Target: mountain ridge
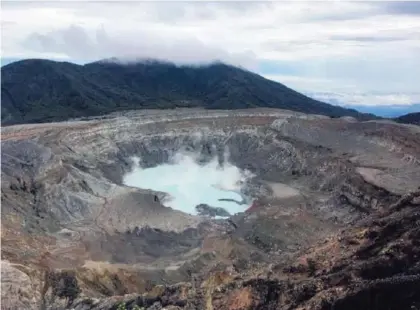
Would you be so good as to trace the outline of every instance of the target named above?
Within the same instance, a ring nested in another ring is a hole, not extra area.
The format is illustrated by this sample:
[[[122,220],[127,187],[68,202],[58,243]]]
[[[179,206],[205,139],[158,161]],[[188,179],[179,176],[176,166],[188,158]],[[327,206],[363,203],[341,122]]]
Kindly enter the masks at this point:
[[[65,120],[80,117],[95,116],[123,110],[187,107],[200,107],[208,109],[238,109],[260,107],[278,108],[307,113],[326,115],[332,117],[351,116],[361,119],[371,119],[375,116],[328,104],[308,97],[280,83],[274,82],[247,70],[218,62],[201,66],[178,65],[159,61],[152,61],[123,64],[103,60],[81,65],[65,62],[58,62],[50,60],[27,59],[5,65],[1,68],[2,78],[1,84],[2,94],[2,124],[33,123]]]
[[[420,112],[416,112],[412,113],[409,113],[398,117],[394,119],[396,121],[400,123],[413,124],[415,124],[420,125]]]

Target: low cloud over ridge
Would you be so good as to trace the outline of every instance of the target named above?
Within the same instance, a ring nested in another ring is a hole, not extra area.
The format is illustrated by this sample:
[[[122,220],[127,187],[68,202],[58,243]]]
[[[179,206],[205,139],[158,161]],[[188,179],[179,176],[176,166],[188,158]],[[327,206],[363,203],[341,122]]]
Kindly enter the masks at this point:
[[[364,93],[385,91],[408,96],[417,90],[417,82],[420,78],[420,60],[420,24],[418,2],[339,1],[311,2],[143,2],[52,2],[2,2],[2,56],[12,58],[51,58],[82,62],[114,57],[122,59],[152,58],[183,64],[202,64],[218,61],[241,66],[267,76],[286,76],[297,83],[290,85],[285,81],[280,81],[301,91],[322,91],[337,92],[350,88]],[[260,70],[262,62],[265,68],[276,67],[280,69],[276,72]],[[322,90],[316,87],[324,81],[329,81]],[[280,63],[288,65],[281,68]]]

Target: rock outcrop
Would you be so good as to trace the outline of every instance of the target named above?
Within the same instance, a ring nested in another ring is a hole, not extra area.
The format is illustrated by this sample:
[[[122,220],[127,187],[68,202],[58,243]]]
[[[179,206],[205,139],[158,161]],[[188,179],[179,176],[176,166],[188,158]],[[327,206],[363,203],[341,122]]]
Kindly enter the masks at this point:
[[[200,204],[195,207],[199,215],[213,217],[219,216],[220,217],[229,217],[231,214],[224,209],[225,208],[217,207],[213,207],[206,204]]]

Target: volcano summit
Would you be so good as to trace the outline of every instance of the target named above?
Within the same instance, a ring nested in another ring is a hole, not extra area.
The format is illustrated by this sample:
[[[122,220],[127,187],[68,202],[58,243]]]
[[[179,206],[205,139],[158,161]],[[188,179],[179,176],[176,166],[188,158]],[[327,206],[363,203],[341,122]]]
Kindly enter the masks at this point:
[[[33,68],[38,61],[27,61],[2,68],[5,105],[4,121],[14,124],[2,127],[2,293],[2,308],[10,309],[159,309],[415,309],[420,305],[419,245],[420,127],[381,120],[366,120],[364,114],[358,119],[351,117],[342,108],[343,117],[301,113],[296,104],[293,111],[275,108],[219,109],[190,108],[121,110],[110,106],[113,113],[90,118],[91,110],[78,109],[72,116],[84,117],[57,123],[55,111],[26,113],[41,103],[38,96],[46,87],[55,93],[54,80],[40,79],[41,73],[20,76],[23,67]],[[42,70],[63,80],[75,78],[72,65],[63,63],[56,65],[46,62]],[[85,105],[93,102],[94,79],[87,79],[74,98],[83,98]],[[253,75],[251,84],[276,88],[283,87]],[[12,81],[18,76],[29,85],[18,93]],[[16,124],[29,119],[33,121],[55,120],[49,123]],[[242,84],[247,73],[240,71],[243,75],[234,81]],[[78,68],[78,74],[89,77],[84,68]],[[292,100],[308,100],[296,93]],[[304,109],[319,107],[313,102]],[[218,65],[205,70],[221,69]]]

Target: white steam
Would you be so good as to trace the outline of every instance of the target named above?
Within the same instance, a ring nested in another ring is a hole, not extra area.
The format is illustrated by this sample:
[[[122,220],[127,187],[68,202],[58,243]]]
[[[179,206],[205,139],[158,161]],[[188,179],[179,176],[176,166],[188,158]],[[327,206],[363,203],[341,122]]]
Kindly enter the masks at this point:
[[[200,204],[206,204],[212,207],[219,207],[223,208],[231,214],[245,211],[249,204],[244,202],[240,192],[247,178],[251,176],[249,172],[241,170],[227,161],[221,166],[215,158],[207,164],[200,165],[193,155],[178,153],[173,158],[170,163],[160,165],[156,167],[143,169],[139,163],[141,159],[134,158],[135,164],[134,169],[125,175],[123,181],[125,185],[146,189],[165,192],[171,195],[171,199],[164,202],[165,205],[184,212],[195,215],[197,214],[195,207]]]

